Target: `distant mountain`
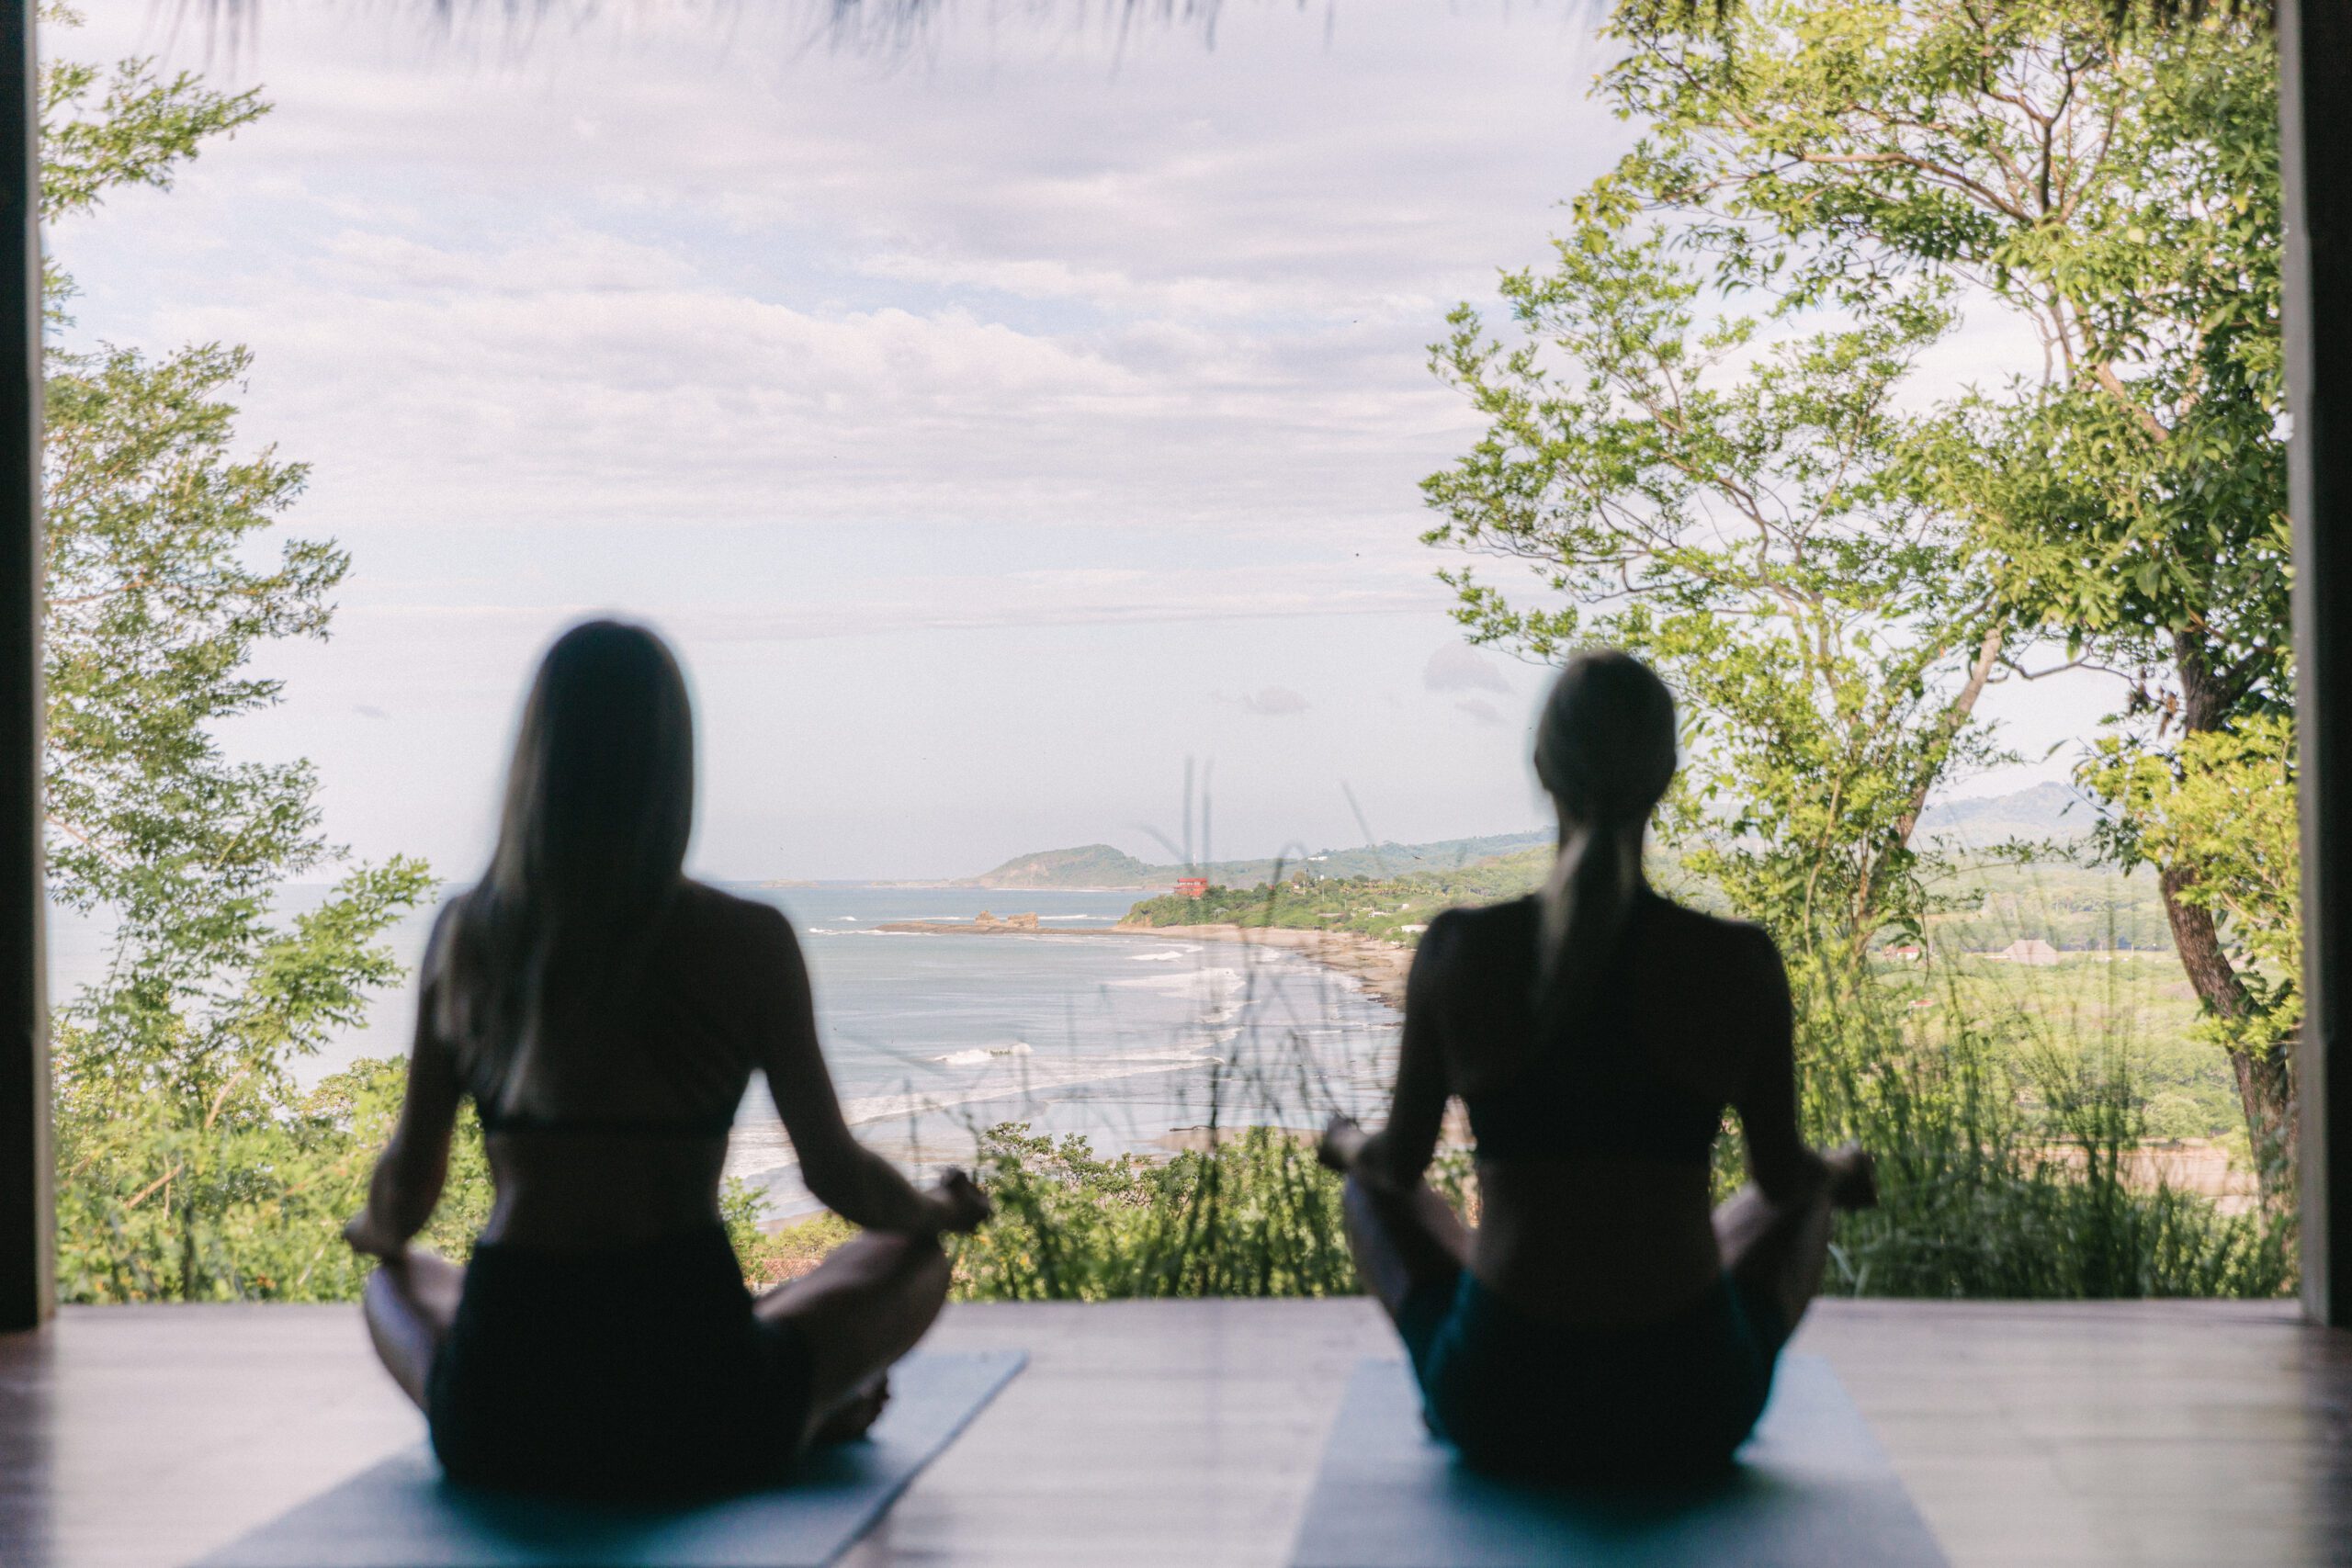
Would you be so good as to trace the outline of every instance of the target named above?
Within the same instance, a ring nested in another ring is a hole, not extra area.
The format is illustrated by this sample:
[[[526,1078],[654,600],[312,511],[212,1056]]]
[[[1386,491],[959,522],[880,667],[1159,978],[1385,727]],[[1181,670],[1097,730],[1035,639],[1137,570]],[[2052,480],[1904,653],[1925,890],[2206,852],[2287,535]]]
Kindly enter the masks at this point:
[[[958,886],[1023,889],[1093,888],[1140,890],[1170,887],[1182,872],[1174,868],[1149,865],[1109,845],[1097,844],[1041,852],[1018,856],[978,876],[960,880]]]
[[[1385,877],[1417,872],[1451,870],[1550,842],[1551,833],[1532,831],[1410,844],[1390,844],[1324,851],[1301,856],[1212,863],[1196,867],[1144,863],[1111,846],[1101,844],[1025,853],[956,886],[1013,889],[1062,889],[1159,890],[1170,888],[1179,877],[1199,874],[1217,886],[1246,888],[1301,871],[1320,878],[1361,876]]]
[[[1924,836],[1956,840],[1966,845],[1983,847],[2015,840],[2066,840],[2088,836],[2097,821],[2099,808],[2087,797],[2066,784],[2052,782],[2004,795],[1939,802],[1929,806],[1920,818],[1919,829]]]
[[[1532,830],[1410,844],[1383,843],[1275,858],[1216,862],[1194,867],[1144,862],[1114,847],[1100,843],[1025,853],[953,886],[1014,890],[1083,889],[1166,891],[1181,877],[1199,874],[1214,885],[1242,890],[1303,871],[1314,878],[1390,877],[1454,870],[1551,844],[1550,831]],[[2063,784],[2045,783],[2003,795],[1935,802],[1921,815],[1920,833],[1962,846],[1982,848],[2012,840],[2068,840],[2087,837],[2097,818],[2097,806],[2079,792]]]
[[[1306,857],[1303,867],[1317,876],[1394,876],[1416,872],[1450,870],[1555,842],[1555,834],[1549,830],[1533,830],[1519,833],[1484,836],[1408,845],[1392,843],[1324,852]],[[1273,862],[1229,863],[1219,871],[1239,872],[1256,868],[1250,877],[1221,876],[1217,879],[1236,887],[1268,879],[1273,872]],[[1302,863],[1293,860],[1285,863],[1284,871],[1301,868]]]

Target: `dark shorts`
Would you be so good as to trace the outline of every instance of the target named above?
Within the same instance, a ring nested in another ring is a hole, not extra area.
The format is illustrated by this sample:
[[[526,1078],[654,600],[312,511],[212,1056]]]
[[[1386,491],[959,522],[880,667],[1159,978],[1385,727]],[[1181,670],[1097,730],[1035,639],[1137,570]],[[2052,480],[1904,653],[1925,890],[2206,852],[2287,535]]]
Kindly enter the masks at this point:
[[[1769,1396],[1776,1357],[1788,1333],[1769,1303],[1749,1300],[1724,1276],[1694,1306],[1668,1320],[1624,1328],[1567,1328],[1533,1320],[1500,1298],[1464,1269],[1457,1285],[1418,1291],[1399,1314],[1398,1327],[1413,1363],[1430,1428],[1478,1469],[1551,1481],[1676,1481],[1721,1470],[1751,1431]]]
[[[472,1485],[594,1498],[658,1499],[715,1495],[771,1484],[784,1478],[797,1451],[812,1398],[813,1361],[807,1342],[790,1327],[760,1321],[724,1230],[717,1226],[626,1248],[577,1253],[485,1243],[473,1253],[454,1326],[430,1371],[427,1411],[434,1450],[452,1481]]]

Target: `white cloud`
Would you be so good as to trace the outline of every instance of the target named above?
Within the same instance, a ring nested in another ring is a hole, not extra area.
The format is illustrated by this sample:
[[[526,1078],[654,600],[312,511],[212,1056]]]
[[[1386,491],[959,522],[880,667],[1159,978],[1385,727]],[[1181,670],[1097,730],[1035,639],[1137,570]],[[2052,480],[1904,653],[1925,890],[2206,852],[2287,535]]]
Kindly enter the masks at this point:
[[[1243,569],[1186,572],[1032,570],[981,577],[910,572],[883,593],[800,601],[669,601],[639,595],[626,601],[627,613],[701,641],[718,643],[788,642],[910,632],[1253,620],[1293,622],[1323,617],[1394,614],[1438,607],[1426,583],[1367,571],[1351,581],[1340,570],[1295,572],[1274,579]],[[582,600],[550,604],[486,602],[358,605],[344,611],[344,624],[402,628],[409,636],[445,637],[544,626],[611,609],[615,605]],[[1250,705],[1268,694],[1225,699]],[[1295,694],[1271,688],[1277,700]],[[1266,705],[1252,712],[1292,711]]]
[[[153,348],[211,338],[254,349],[241,429],[313,469],[293,525],[353,550],[336,641],[279,651],[293,700],[249,733],[322,762],[334,831],[372,853],[416,846],[483,800],[531,650],[570,615],[616,606],[674,629],[703,668],[716,754],[758,754],[709,817],[710,842],[778,855],[784,819],[822,823],[828,875],[902,867],[910,833],[997,835],[1053,807],[1124,822],[1190,747],[1224,746],[1228,778],[1266,780],[1261,805],[1222,788],[1218,818],[1277,839],[1336,769],[1381,801],[1383,829],[1434,837],[1518,816],[1510,747],[1421,704],[1397,704],[1444,612],[1422,546],[1419,479],[1459,452],[1477,421],[1423,364],[1450,302],[1493,295],[1494,269],[1538,257],[1560,199],[1601,169],[1628,134],[1581,96],[1595,60],[1585,17],[1374,0],[1325,16],[1270,6],[1223,15],[1215,50],[1183,28],[1107,39],[1072,27],[949,23],[896,60],[804,49],[809,12],[754,6],[719,24],[682,6],[631,6],[517,40],[392,8],[276,7],[243,62],[277,109],[195,163],[172,192],[130,191],[53,237],[82,285],[82,332]],[[64,45],[90,59],[166,48],[136,6],[104,6]],[[1279,669],[1350,727],[1319,739],[1299,691],[1256,682]],[[907,794],[954,758],[954,815]],[[802,777],[796,736],[854,737]],[[792,872],[776,860],[729,861],[748,874]],[[486,774],[455,789],[453,757]]]

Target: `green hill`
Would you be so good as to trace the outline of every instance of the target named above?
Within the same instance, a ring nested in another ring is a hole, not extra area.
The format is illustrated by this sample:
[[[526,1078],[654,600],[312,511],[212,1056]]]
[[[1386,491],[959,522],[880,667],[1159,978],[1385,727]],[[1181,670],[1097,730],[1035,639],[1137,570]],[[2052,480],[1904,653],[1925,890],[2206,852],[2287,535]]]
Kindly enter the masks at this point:
[[[1937,802],[1922,813],[1918,825],[1922,836],[1984,849],[2012,840],[2065,840],[2088,837],[2098,818],[2098,808],[2086,795],[2061,783],[2045,783],[2003,795]]]
[[[1333,876],[1238,888],[1217,884],[1200,899],[1167,895],[1139,902],[1126,917],[1133,923],[1158,926],[1223,922],[1348,931],[1408,945],[1437,912],[1457,905],[1491,903],[1526,893],[1541,884],[1553,859],[1548,846],[1539,845],[1456,866],[1414,870],[1395,877]]]
[[[1182,873],[1173,868],[1149,865],[1111,846],[1097,844],[1041,852],[1015,857],[978,876],[960,880],[956,886],[1023,889],[1093,888],[1140,890],[1170,886]]]
[[[1390,877],[1452,871],[1500,856],[1550,844],[1550,833],[1534,831],[1426,842],[1333,849],[1286,857],[1208,863],[1195,867],[1144,862],[1103,843],[1019,855],[979,875],[958,880],[956,886],[1013,889],[1079,889],[1148,890],[1170,888],[1180,877],[1197,875],[1221,886],[1249,888],[1303,872],[1313,880],[1360,877]]]

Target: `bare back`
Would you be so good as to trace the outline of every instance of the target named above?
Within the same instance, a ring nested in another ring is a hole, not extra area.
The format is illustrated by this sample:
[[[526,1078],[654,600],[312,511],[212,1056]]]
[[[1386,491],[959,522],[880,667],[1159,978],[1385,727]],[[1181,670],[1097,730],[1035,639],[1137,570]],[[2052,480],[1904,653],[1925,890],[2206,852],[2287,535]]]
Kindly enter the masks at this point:
[[[1684,909],[1642,889],[1615,956],[1582,995],[1538,1001],[1538,916],[1533,899],[1447,914],[1427,932],[1411,976],[1393,1134],[1415,1149],[1414,1124],[1427,1125],[1431,1146],[1445,1100],[1463,1097],[1477,1140],[1482,1211],[1470,1265],[1480,1280],[1530,1314],[1550,1321],[1598,1325],[1653,1320],[1692,1303],[1714,1284],[1723,1268],[1712,1223],[1712,1146],[1725,1106],[1736,1106],[1761,1168],[1796,1149],[1789,999],[1778,956],[1761,931]]]
[[[716,1224],[729,1133],[754,1070],[764,1070],[795,1137],[847,1139],[817,1044],[806,969],[788,922],[777,909],[687,881],[658,920],[638,976],[626,987],[550,998],[542,1043],[494,1084],[468,1080],[462,1051],[431,1035],[439,968],[427,959],[427,992],[421,999],[416,1070],[446,1069],[453,1090],[476,1098],[497,1198],[481,1239],[567,1249],[625,1246]]]

